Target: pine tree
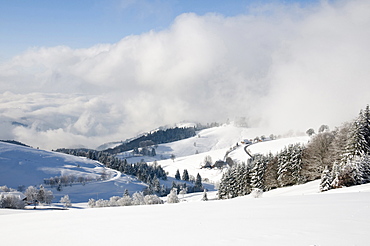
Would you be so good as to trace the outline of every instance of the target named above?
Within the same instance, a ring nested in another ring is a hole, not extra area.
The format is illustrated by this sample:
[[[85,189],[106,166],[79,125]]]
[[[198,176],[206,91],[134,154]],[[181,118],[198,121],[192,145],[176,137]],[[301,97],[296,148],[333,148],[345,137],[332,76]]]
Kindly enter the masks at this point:
[[[331,189],[331,185],[332,179],[331,174],[328,168],[326,168],[323,172],[321,178],[320,187],[320,191],[323,192],[328,190]]]
[[[230,186],[232,178],[231,176],[230,169],[228,169],[223,175],[221,179],[218,191],[218,198],[221,199],[226,199],[230,198]]]
[[[205,188],[204,190],[202,200],[203,201],[208,201],[207,192]]]
[[[299,144],[294,144],[284,148],[284,149],[278,156],[278,180],[281,187],[291,185],[298,184],[302,182],[300,173],[302,166],[302,155],[303,147]]]
[[[361,124],[360,118],[362,118],[362,113],[360,113],[359,119],[355,120],[352,124],[350,129],[346,147],[343,156],[345,163],[347,160],[351,160],[353,159],[357,156],[362,156],[369,153],[370,151],[369,146],[365,138],[365,134],[364,129]]]
[[[124,196],[128,196],[129,198],[130,195],[128,189],[125,189],[123,195]]]
[[[182,176],[182,180],[187,181],[189,181],[189,175],[187,169],[184,169]]]
[[[370,111],[369,106],[368,104],[364,110],[363,110],[362,114],[362,118],[360,119],[363,130],[364,135],[368,146],[370,146]]]
[[[253,167],[251,173],[251,186],[254,188],[264,189],[264,174],[266,169],[267,159],[265,156],[258,154],[253,157],[253,161],[252,162]]]
[[[175,175],[175,179],[180,180],[180,173],[178,168]]]
[[[203,189],[202,180],[202,179],[199,173],[198,173],[196,177],[196,179],[194,185],[194,191],[201,191]]]

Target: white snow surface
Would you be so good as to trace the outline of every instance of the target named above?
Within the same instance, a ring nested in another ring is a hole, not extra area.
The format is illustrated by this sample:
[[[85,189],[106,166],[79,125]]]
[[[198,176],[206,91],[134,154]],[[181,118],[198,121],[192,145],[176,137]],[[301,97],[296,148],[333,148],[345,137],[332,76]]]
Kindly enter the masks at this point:
[[[184,201],[177,204],[81,209],[74,208],[67,210],[0,210],[0,220],[1,242],[5,245],[29,245],[31,241],[41,245],[107,245],[123,244],[128,245],[251,245],[257,246],[278,245],[291,246],[333,245],[337,246],[360,245],[369,245],[368,232],[370,228],[370,184],[335,190],[323,193],[318,193],[318,180],[303,185],[277,189],[263,194],[262,198],[254,198],[248,196],[227,200],[221,200],[200,201],[202,195],[188,194]],[[22,237],[15,236],[21,232]]]

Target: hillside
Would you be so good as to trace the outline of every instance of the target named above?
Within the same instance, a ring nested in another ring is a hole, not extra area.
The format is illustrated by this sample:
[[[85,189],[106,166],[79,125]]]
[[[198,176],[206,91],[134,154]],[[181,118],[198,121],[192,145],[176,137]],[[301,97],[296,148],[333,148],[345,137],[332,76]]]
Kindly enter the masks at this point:
[[[106,199],[114,195],[121,195],[126,188],[132,193],[145,187],[145,185],[134,178],[124,175],[117,171],[106,168],[101,164],[95,161],[84,158],[58,153],[30,148],[12,144],[0,142],[0,185],[6,185],[11,188],[17,189],[21,186],[27,187],[31,185],[37,186],[44,183],[44,179],[48,179],[52,177],[74,177],[74,182],[70,185],[70,178],[66,185],[62,185],[62,191],[57,191],[56,185],[51,189],[56,197],[54,201],[59,201],[59,198],[65,194],[69,194],[73,202],[81,202],[86,201],[90,198],[102,198]],[[50,189],[50,184],[45,186]],[[101,179],[104,175],[104,180]]]
[[[196,136],[178,141],[159,145],[156,149],[156,157],[149,156],[133,155],[132,151],[124,152],[117,155],[120,158],[126,158],[128,162],[133,163],[138,162],[143,159],[148,162],[152,162],[156,160],[169,174],[173,178],[178,168],[181,173],[184,169],[188,170],[189,174],[195,176],[199,173],[203,179],[207,178],[212,182],[216,182],[220,180],[222,176],[223,170],[215,169],[201,169],[205,157],[210,156],[213,161],[224,160],[226,154],[232,147],[236,147],[234,151],[230,152],[228,156],[234,160],[241,163],[247,161],[249,157],[245,152],[241,141],[245,139],[253,139],[257,136],[263,135],[267,136],[271,134],[263,129],[238,127],[231,124],[224,125],[203,130],[199,132]],[[261,142],[251,145],[248,149],[252,154],[273,152],[271,153],[275,153],[279,151],[289,144],[300,143],[307,143],[310,137],[304,136],[298,137],[293,137],[281,138],[276,140]],[[176,157],[174,160],[169,159],[172,154]]]

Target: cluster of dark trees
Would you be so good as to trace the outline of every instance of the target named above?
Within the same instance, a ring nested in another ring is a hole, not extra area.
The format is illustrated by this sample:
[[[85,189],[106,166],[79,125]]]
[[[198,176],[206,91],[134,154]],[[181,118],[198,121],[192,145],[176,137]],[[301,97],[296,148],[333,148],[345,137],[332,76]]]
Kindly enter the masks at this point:
[[[136,148],[136,146],[133,150],[133,153],[137,155],[152,156],[156,156],[156,152],[154,147],[148,147]]]
[[[94,160],[96,160],[104,164],[106,167],[117,170],[125,174],[130,175],[136,176],[139,180],[149,184],[153,183],[153,180],[158,179],[167,180],[167,175],[163,168],[155,163],[154,165],[149,165],[145,162],[139,162],[132,164],[128,163],[126,159],[120,159],[109,153],[102,151],[91,150],[81,149],[59,149],[55,151],[78,156],[82,156]]]
[[[204,190],[203,184],[202,183],[202,179],[199,173],[198,172],[195,180],[193,176],[190,177],[186,168],[185,170],[184,168],[182,176],[180,178],[180,172],[178,168],[175,174],[175,178],[176,180],[180,180],[187,181],[183,183],[175,182],[172,183],[172,189],[175,188],[176,188],[179,193],[182,189],[186,188],[187,192],[188,193],[199,192]],[[187,182],[191,182],[195,185],[190,186],[185,183]]]
[[[106,172],[102,172],[101,175],[89,176],[84,176],[68,175],[56,176],[44,179],[44,184],[51,187],[52,188],[56,187],[58,191],[62,191],[62,186],[66,186],[78,183],[83,184],[85,184],[92,181],[103,180],[108,179]]]
[[[0,142],[3,142],[13,144],[22,146],[27,147],[32,147],[30,146],[25,144],[18,141],[12,140],[0,140]]]
[[[265,191],[279,187],[294,185],[303,183],[321,178],[320,190],[325,191],[331,189],[367,183],[370,182],[370,116],[369,105],[363,110],[361,110],[359,116],[351,122],[346,123],[332,131],[325,125],[320,128],[317,134],[310,130],[312,137],[309,143],[305,146],[298,144],[290,145],[277,154],[259,155],[254,155],[247,164],[243,164],[235,165],[226,172],[221,180],[219,188],[218,197],[222,199],[230,198],[250,194],[253,189],[259,189]]]
[[[135,148],[143,147],[143,143],[148,143],[149,140],[154,145],[159,145],[157,144],[167,143],[184,139],[195,136],[196,134],[196,128],[192,127],[188,128],[181,128],[177,127],[175,128],[171,128],[164,130],[160,130],[151,132],[139,137],[129,141],[127,141],[116,147],[105,150],[106,153],[115,154],[120,153],[126,151],[132,150]]]

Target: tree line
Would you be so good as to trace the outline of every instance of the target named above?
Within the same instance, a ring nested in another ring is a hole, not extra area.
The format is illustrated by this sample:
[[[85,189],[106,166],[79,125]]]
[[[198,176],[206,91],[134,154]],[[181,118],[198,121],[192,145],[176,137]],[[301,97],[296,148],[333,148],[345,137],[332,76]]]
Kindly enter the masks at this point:
[[[253,156],[247,164],[244,163],[233,166],[224,173],[219,186],[218,197],[224,199],[250,194],[254,188],[265,191],[281,187],[299,184],[318,179],[321,179],[320,190],[324,191],[341,187],[370,183],[370,114],[369,105],[363,110],[361,110],[357,118],[350,122],[345,123],[331,132],[326,125],[320,126],[318,134],[315,134],[312,129],[308,132],[311,136],[311,140],[306,146],[299,144],[290,145],[286,147],[281,151],[274,155],[270,153],[266,155],[258,154]]]
[[[151,132],[134,139],[125,142],[120,145],[113,148],[110,148],[104,151],[111,154],[115,154],[131,150],[135,148],[143,147],[141,144],[151,142],[154,146],[159,144],[172,142],[192,137],[196,135],[196,128],[192,127],[182,128],[177,127],[175,128],[171,128],[164,130],[159,130]],[[149,145],[145,146],[146,147]]]

